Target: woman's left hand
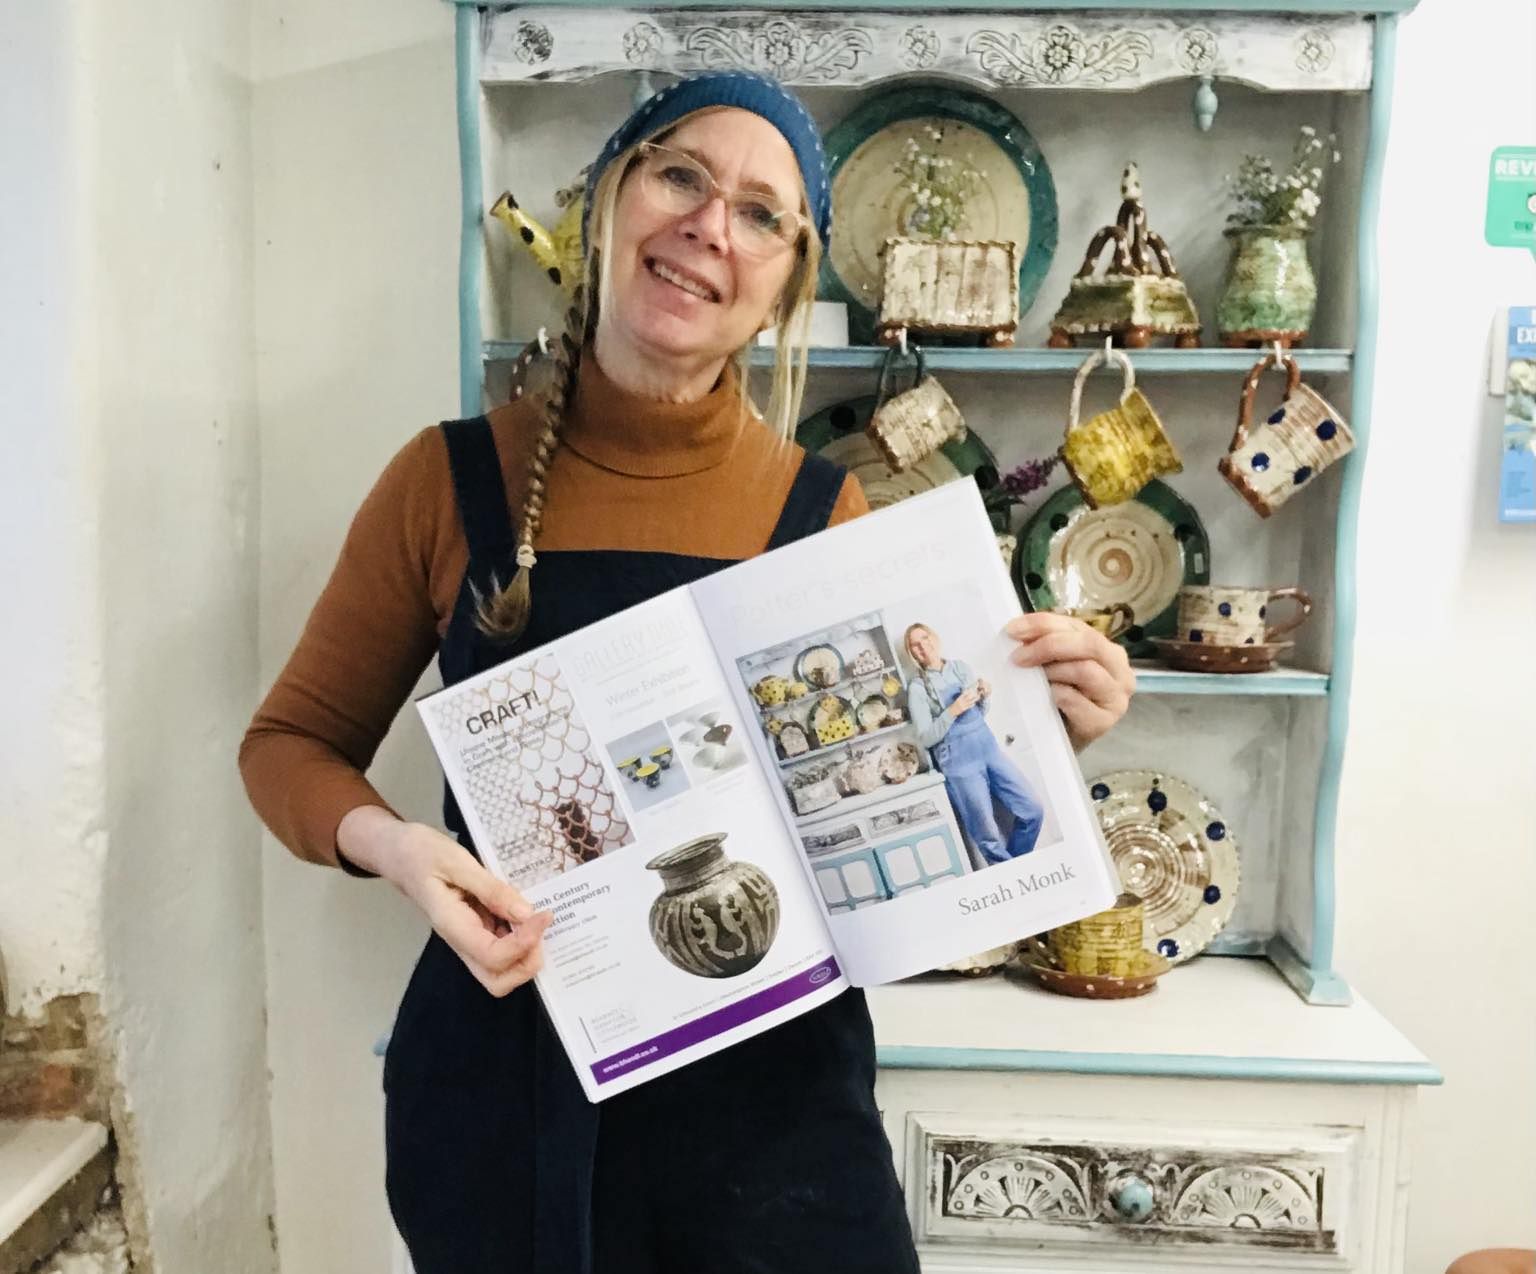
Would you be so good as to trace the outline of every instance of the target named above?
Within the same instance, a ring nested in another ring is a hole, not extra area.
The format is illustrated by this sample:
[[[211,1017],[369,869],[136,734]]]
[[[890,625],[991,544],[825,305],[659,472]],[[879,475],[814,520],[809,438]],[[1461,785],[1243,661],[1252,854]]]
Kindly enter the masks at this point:
[[[1080,750],[1104,734],[1125,714],[1137,683],[1125,649],[1077,618],[1045,612],[1022,615],[1008,623],[1004,632],[1020,643],[1010,658],[1021,667],[1042,667],[1050,683],[1054,700],[1063,717],[1074,748]]]

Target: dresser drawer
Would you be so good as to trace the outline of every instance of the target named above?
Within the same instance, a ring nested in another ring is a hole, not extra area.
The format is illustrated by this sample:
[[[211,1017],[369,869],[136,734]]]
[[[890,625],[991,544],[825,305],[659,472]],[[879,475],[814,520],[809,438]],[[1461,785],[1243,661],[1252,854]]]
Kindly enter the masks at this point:
[[[1351,1269],[1351,1202],[1357,1195],[1361,1129],[1329,1126],[1206,1125],[1063,1117],[987,1119],[935,1112],[910,1112],[907,1117],[907,1187],[917,1242],[925,1249],[964,1248],[978,1252],[1056,1251],[1064,1256],[1140,1252],[1152,1261],[1209,1268]]]

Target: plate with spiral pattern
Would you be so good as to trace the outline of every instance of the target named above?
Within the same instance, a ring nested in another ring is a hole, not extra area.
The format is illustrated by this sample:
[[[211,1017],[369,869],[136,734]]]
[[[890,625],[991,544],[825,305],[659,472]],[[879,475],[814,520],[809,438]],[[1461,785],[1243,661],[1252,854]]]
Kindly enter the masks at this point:
[[[1207,533],[1196,511],[1166,484],[1153,479],[1132,500],[1095,510],[1089,508],[1075,486],[1063,487],[1046,500],[1023,529],[1014,562],[1014,581],[1022,599],[1034,611],[1063,608],[1109,610],[1122,603],[1131,607],[1136,621],[1119,639],[1133,655],[1147,656],[1155,653],[1150,638],[1175,636],[1178,591],[1185,585],[1210,582],[1210,548]]]
[[[1090,797],[1124,889],[1142,898],[1144,909],[1144,947],[1177,965],[1204,950],[1226,925],[1236,904],[1239,884],[1239,850],[1227,820],[1212,803],[1183,780],[1166,773],[1148,770],[1126,770],[1104,774],[1089,782]]]

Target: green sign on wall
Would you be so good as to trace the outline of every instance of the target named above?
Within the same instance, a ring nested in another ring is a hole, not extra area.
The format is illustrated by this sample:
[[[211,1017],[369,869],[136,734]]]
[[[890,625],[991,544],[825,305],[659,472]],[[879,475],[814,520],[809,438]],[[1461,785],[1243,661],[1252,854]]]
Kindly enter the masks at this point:
[[[1495,246],[1536,248],[1536,147],[1509,146],[1495,149],[1490,160],[1485,233],[1486,243]]]

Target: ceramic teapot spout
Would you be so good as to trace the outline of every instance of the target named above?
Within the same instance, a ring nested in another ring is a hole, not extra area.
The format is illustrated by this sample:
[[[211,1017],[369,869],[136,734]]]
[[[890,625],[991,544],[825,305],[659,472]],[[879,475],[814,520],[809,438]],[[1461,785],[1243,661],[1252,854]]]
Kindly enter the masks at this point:
[[[552,231],[547,229],[520,206],[510,191],[504,191],[490,209],[490,215],[505,224],[555,284],[569,293],[574,291],[581,269],[581,199],[566,201],[562,215]]]

